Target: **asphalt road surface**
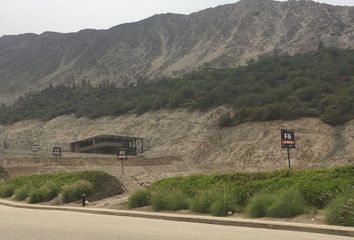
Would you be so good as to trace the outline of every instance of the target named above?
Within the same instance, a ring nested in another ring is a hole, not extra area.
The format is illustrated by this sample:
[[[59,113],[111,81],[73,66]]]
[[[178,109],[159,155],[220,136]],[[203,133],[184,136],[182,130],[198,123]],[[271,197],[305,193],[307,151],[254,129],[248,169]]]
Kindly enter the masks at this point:
[[[345,237],[316,234],[297,232],[248,228],[225,226],[180,222],[124,217],[110,216],[68,212],[22,209],[0,206],[0,240],[24,240],[22,239],[34,240],[140,240],[224,240],[228,239],[233,240],[333,240],[340,240],[353,239]]]

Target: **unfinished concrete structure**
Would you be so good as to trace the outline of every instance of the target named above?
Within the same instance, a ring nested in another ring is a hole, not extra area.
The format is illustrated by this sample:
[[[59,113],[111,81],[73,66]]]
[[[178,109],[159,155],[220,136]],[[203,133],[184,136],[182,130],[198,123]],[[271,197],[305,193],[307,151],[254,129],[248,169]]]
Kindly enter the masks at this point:
[[[140,153],[144,153],[144,142],[143,138],[133,137],[128,136],[112,135],[103,134],[83,139],[71,142],[70,147],[71,152],[84,153],[109,154],[116,154],[120,151],[125,151],[127,155],[131,156],[135,156]]]

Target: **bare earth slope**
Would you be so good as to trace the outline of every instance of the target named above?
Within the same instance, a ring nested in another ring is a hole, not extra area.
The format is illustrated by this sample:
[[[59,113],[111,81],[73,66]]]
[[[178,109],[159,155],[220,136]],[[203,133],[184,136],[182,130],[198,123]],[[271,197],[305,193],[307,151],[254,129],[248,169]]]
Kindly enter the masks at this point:
[[[40,143],[43,148],[49,144],[60,143],[66,143],[81,138],[103,133],[132,135],[144,137],[146,141],[146,148],[145,157],[157,158],[171,156],[175,159],[182,159],[184,163],[194,165],[228,165],[240,170],[245,169],[261,170],[287,167],[287,158],[286,151],[280,149],[280,128],[291,128],[295,130],[297,137],[297,148],[291,152],[294,166],[298,167],[327,166],[350,163],[354,160],[354,121],[340,127],[333,128],[323,123],[318,119],[306,118],[294,121],[278,121],[242,124],[236,127],[220,129],[215,127],[217,119],[227,109],[221,108],[207,112],[189,112],[185,110],[172,111],[166,110],[155,112],[150,112],[140,116],[132,115],[126,115],[116,118],[103,118],[95,120],[90,120],[83,118],[78,119],[68,116],[59,117],[48,122],[32,121],[20,122],[10,126],[0,128],[0,144],[5,139],[14,147],[29,144],[35,141]]]
[[[120,25],[107,30],[85,30],[75,33],[66,34],[47,32],[40,35],[28,34],[0,37],[0,102],[10,103],[25,93],[42,89],[51,84],[68,84],[88,82],[94,85],[103,84],[112,84],[122,87],[133,85],[141,81],[168,75],[175,76],[182,73],[206,67],[232,67],[262,54],[271,52],[296,53],[315,50],[322,46],[344,48],[354,48],[354,7],[339,7],[307,1],[278,2],[270,0],[244,0],[237,3],[213,8],[187,15],[169,14],[157,15],[139,22]]]

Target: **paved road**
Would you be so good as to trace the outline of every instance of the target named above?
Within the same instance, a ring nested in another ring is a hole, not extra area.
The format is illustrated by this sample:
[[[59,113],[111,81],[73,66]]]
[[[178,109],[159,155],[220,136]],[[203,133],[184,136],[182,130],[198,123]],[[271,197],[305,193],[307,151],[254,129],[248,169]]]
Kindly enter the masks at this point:
[[[345,240],[350,238],[325,235],[296,232],[247,228],[178,222],[113,216],[98,215],[68,212],[22,209],[0,206],[0,240],[21,240],[25,239],[36,240],[188,240],[232,240],[296,240]]]

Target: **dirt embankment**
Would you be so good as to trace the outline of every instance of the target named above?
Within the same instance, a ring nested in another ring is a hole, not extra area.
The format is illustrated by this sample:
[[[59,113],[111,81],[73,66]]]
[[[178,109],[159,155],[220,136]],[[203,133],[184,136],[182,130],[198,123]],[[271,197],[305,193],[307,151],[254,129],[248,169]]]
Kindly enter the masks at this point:
[[[220,129],[215,126],[219,116],[228,109],[220,108],[205,112],[190,112],[186,110],[166,110],[151,112],[138,116],[132,114],[114,118],[109,117],[92,120],[84,118],[77,119],[71,116],[62,116],[47,122],[35,121],[24,121],[8,126],[0,126],[0,147],[4,140],[14,146],[19,146],[33,142],[38,142],[42,145],[60,143],[68,143],[74,140],[103,133],[139,136],[145,138],[146,150],[143,157],[152,158],[159,158],[169,156],[182,160],[185,165],[224,165],[236,170],[248,169],[261,170],[281,168],[287,165],[287,153],[280,148],[280,129],[285,128],[294,129],[297,139],[297,149],[290,151],[294,167],[329,166],[350,163],[354,160],[354,121],[342,126],[334,128],[323,123],[319,119],[305,118],[294,121],[278,121],[242,124],[235,127]]]

